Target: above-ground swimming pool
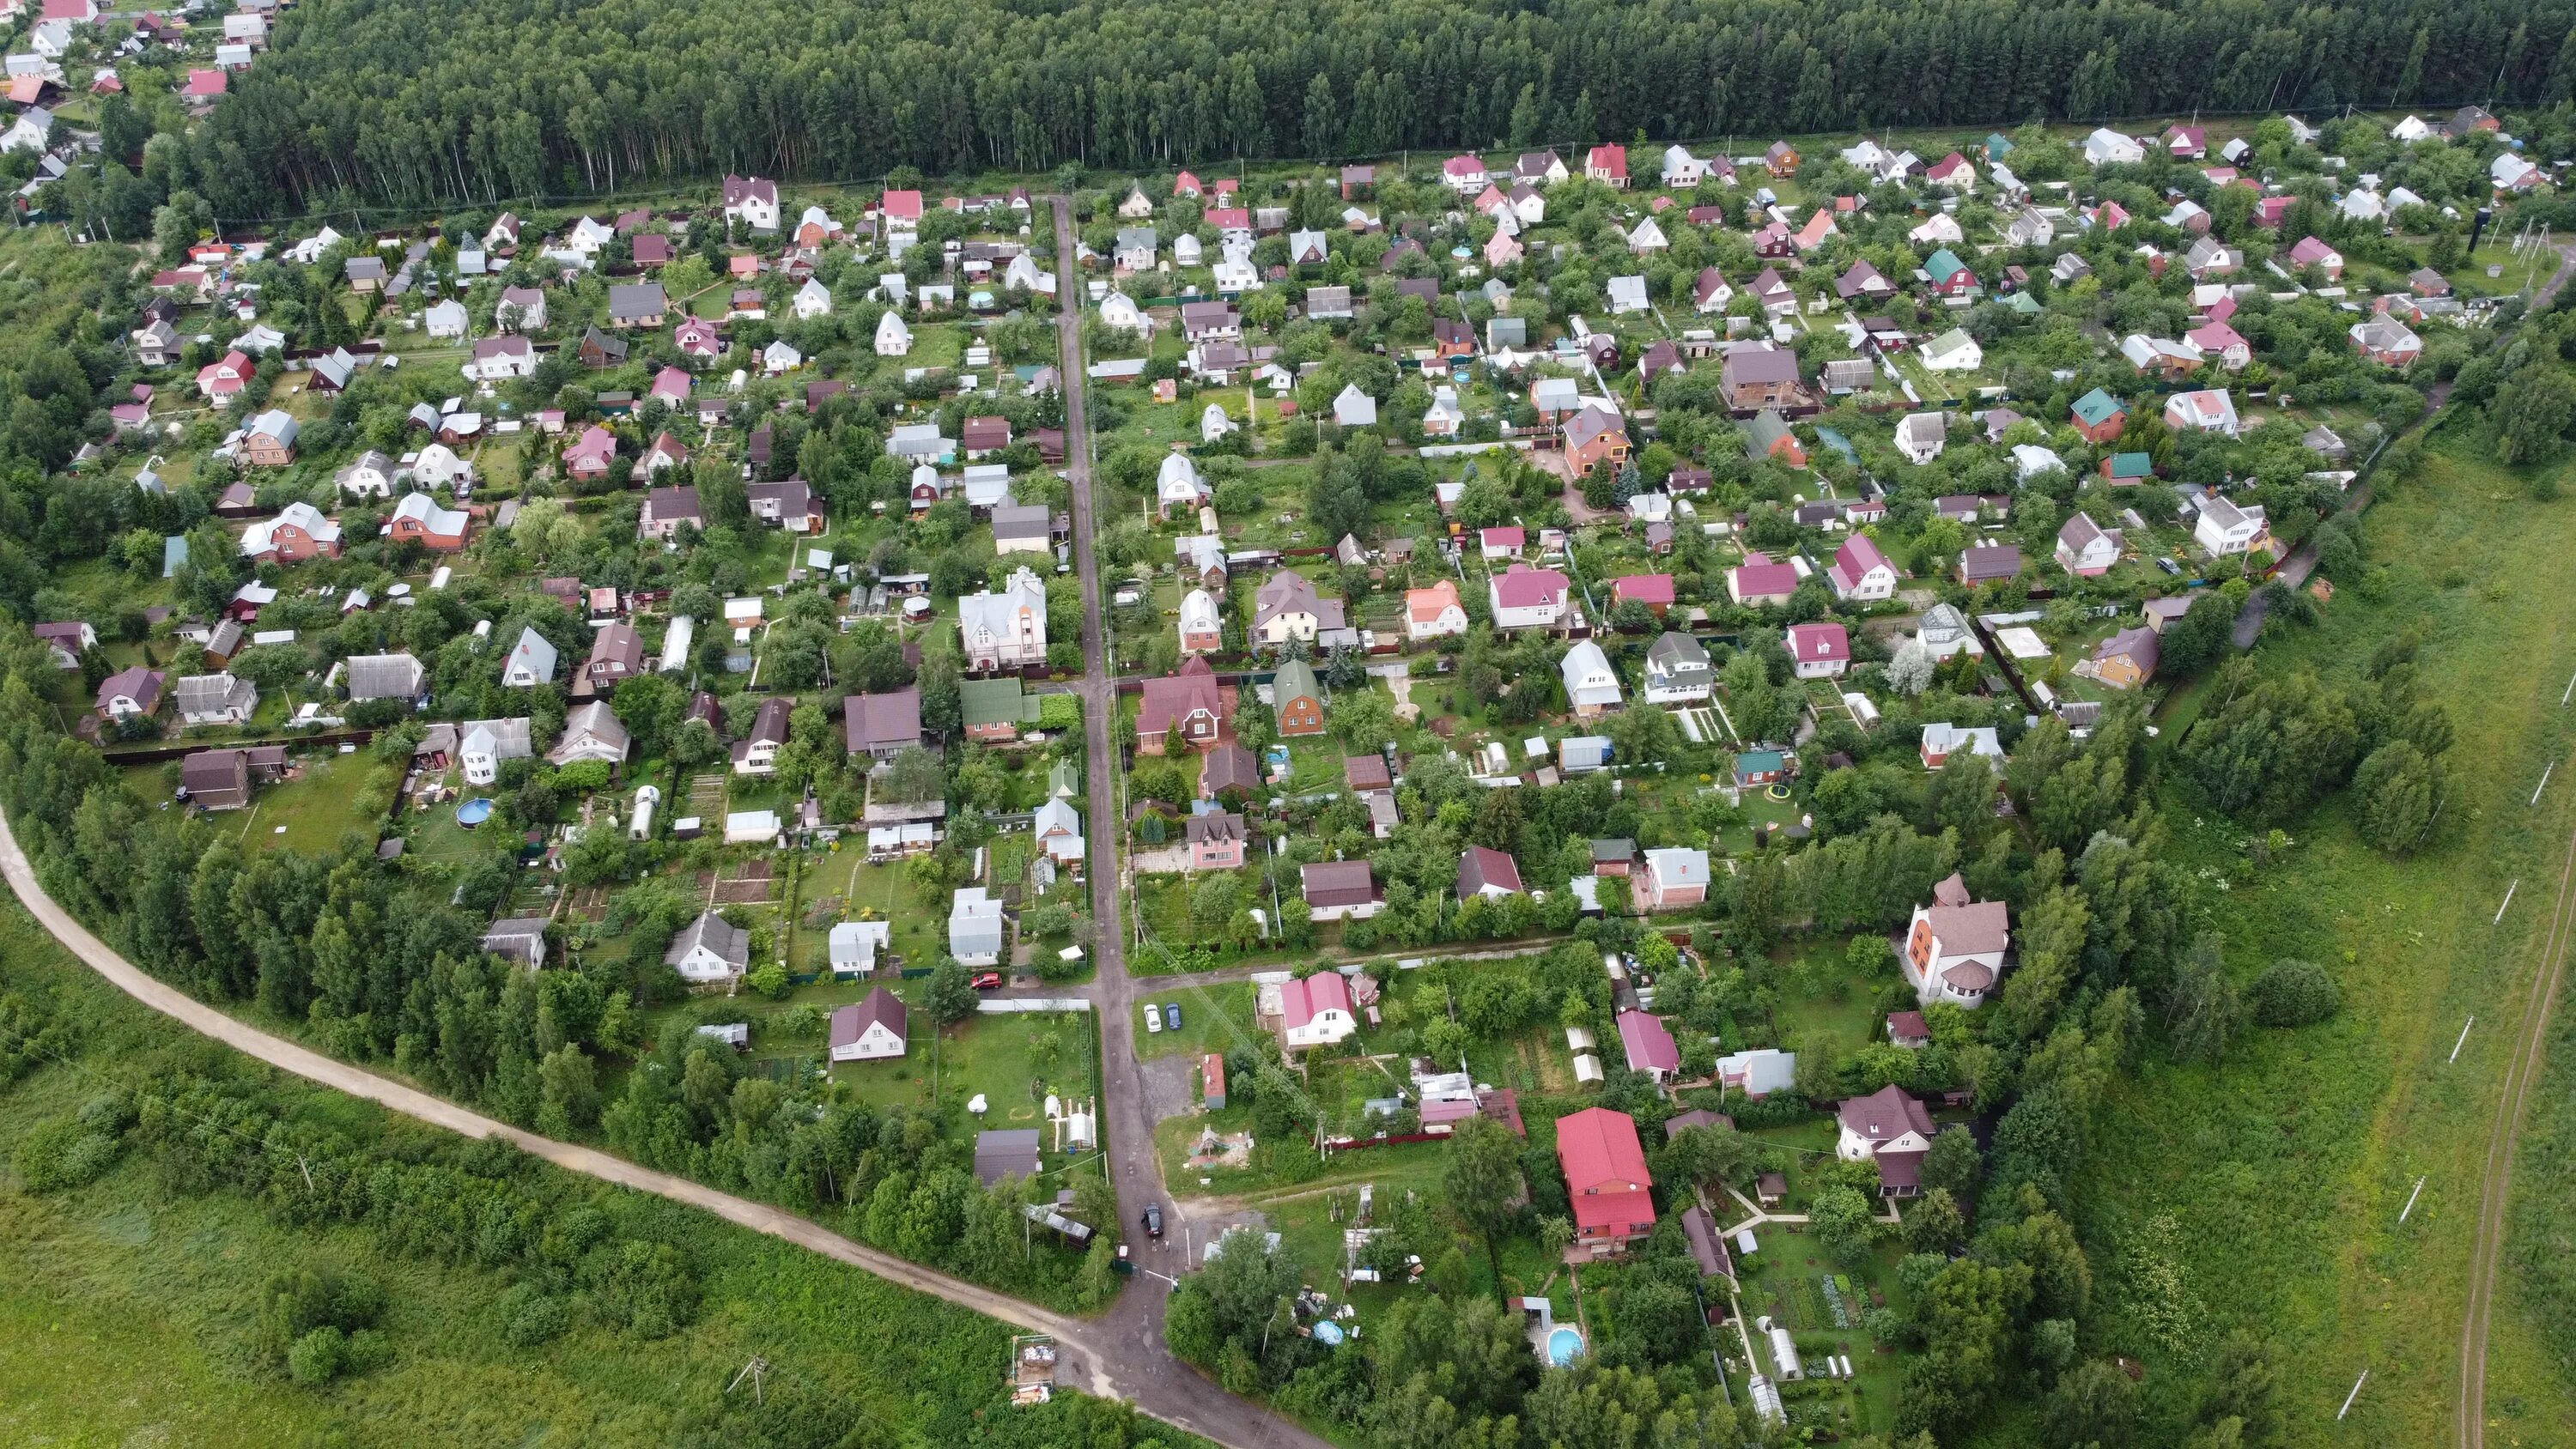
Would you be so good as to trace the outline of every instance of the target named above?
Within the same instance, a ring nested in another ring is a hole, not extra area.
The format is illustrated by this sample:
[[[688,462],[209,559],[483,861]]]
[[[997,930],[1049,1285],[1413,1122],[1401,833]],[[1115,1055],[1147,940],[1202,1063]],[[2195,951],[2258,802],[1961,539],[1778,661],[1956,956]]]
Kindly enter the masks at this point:
[[[1329,1345],[1339,1345],[1344,1339],[1344,1332],[1339,1325],[1329,1321],[1324,1321],[1313,1325],[1313,1336],[1317,1341]]]
[[[493,802],[487,798],[477,798],[460,804],[455,811],[456,822],[462,827],[471,828],[485,822],[493,811]]]
[[[1561,1367],[1569,1364],[1584,1351],[1584,1338],[1578,1329],[1559,1325],[1548,1334],[1546,1342],[1548,1359],[1553,1365]]]

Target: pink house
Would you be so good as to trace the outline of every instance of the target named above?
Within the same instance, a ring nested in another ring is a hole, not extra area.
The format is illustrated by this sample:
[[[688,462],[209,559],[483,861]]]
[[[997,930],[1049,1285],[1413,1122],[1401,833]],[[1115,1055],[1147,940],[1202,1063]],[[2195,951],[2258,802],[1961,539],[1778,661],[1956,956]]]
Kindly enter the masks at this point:
[[[1216,812],[1192,817],[1185,827],[1193,871],[1233,869],[1241,867],[1245,860],[1246,825],[1243,816],[1228,812]]]

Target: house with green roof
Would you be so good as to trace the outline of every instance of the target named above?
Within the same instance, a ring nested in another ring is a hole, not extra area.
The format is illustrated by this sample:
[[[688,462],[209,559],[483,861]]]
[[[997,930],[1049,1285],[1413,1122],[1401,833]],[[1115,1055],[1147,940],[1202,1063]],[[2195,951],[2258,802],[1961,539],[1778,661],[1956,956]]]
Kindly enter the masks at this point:
[[[1737,753],[1733,775],[1739,789],[1778,783],[1789,777],[1785,752],[1776,750],[1748,750]]]
[[[2149,481],[2154,473],[2151,456],[2144,452],[2120,452],[2107,457],[2101,465],[2101,474],[2114,486],[2138,485]]]
[[[1280,666],[1272,682],[1272,702],[1280,737],[1320,735],[1325,729],[1323,696],[1320,685],[1310,663],[1293,658]]]
[[[1052,799],[1067,799],[1081,794],[1080,768],[1072,758],[1060,758],[1050,767],[1048,779],[1048,796]]]
[[[1974,272],[1946,246],[1935,251],[1924,263],[1924,272],[1936,294],[1943,297],[1973,297],[1981,290]]]
[[[1024,727],[1036,724],[1040,716],[1040,697],[1026,693],[1019,677],[960,681],[959,687],[962,726],[968,739],[990,742],[1016,740]]]
[[[1991,162],[1998,162],[2016,148],[2013,142],[2000,133],[1990,133],[1983,144],[1987,159]]]
[[[2089,441],[2099,444],[2115,441],[2125,429],[2126,417],[2124,404],[2098,386],[2074,402],[2072,408],[2073,426]]]

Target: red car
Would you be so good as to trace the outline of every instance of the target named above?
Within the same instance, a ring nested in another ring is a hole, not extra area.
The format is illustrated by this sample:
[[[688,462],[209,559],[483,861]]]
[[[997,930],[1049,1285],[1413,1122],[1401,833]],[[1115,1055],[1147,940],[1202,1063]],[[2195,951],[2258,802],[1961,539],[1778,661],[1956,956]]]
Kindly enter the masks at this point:
[[[1000,972],[986,971],[975,974],[971,981],[972,988],[979,991],[994,990],[1002,987],[1004,979]]]

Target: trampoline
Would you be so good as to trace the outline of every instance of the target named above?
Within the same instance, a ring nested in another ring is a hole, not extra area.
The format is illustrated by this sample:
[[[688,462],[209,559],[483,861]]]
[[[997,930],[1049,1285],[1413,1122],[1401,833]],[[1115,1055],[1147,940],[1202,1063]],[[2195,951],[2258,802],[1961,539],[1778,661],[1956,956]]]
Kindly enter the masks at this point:
[[[1583,1353],[1585,1346],[1581,1332],[1573,1327],[1559,1326],[1549,1332],[1546,1341],[1548,1361],[1557,1368],[1566,1366]]]
[[[1767,787],[1765,792],[1767,797],[1775,801],[1788,801],[1791,797],[1791,792],[1788,786],[1776,783]]]
[[[477,798],[460,804],[455,811],[455,820],[460,827],[471,829],[485,822],[492,815],[493,803],[489,798]]]

